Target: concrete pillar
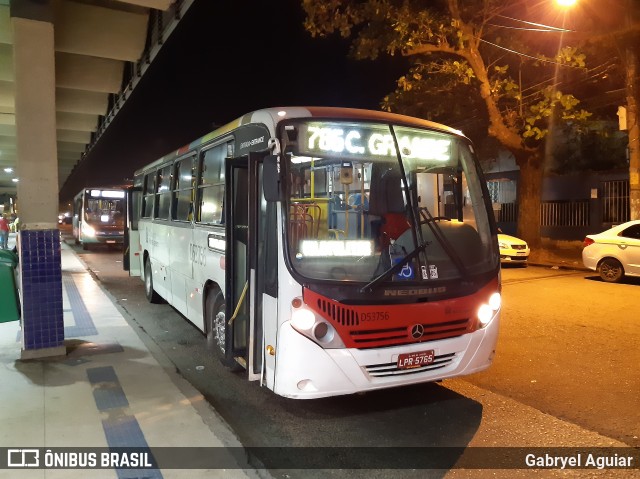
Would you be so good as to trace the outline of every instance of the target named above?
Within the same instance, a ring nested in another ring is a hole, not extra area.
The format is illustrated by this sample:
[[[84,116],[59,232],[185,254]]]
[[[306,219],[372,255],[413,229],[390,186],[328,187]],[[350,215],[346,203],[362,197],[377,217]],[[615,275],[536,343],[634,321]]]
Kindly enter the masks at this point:
[[[28,359],[65,354],[62,297],[60,238],[57,226],[58,202],[58,175],[56,131],[54,39],[51,2],[47,0],[11,0],[11,19],[14,47],[15,103],[18,187],[17,192],[20,205],[19,213],[21,228],[18,238],[22,300],[22,359]]]

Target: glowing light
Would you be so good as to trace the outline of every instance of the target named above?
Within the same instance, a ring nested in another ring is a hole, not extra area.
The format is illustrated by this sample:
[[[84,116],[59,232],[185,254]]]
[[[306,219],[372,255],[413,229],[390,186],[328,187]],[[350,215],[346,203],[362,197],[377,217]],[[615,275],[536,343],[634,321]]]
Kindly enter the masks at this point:
[[[564,7],[568,7],[573,6],[576,2],[578,0],[556,0],[556,3],[560,6]]]
[[[488,301],[488,304],[482,304],[479,308],[477,314],[478,319],[480,323],[481,328],[486,326],[493,318],[501,306],[501,294],[497,292],[492,294]]]
[[[373,242],[364,240],[304,240],[300,242],[300,252],[303,257],[356,257],[371,256],[373,253]]]
[[[291,163],[298,164],[305,163],[309,163],[315,160],[313,157],[305,156],[292,156],[291,159]]]
[[[483,326],[487,324],[491,319],[493,317],[494,311],[489,305],[485,304],[484,304],[480,306],[480,307],[477,314],[479,320],[482,325]]]
[[[95,229],[87,224],[83,222],[82,226],[82,230],[83,234],[90,237],[94,237],[95,235]]]
[[[224,238],[209,237],[208,240],[208,244],[209,248],[216,249],[216,250],[225,251],[226,246],[226,242]]]
[[[296,309],[292,314],[291,319],[292,323],[296,329],[305,330],[309,330],[314,325],[315,321],[315,316],[312,311],[302,308],[304,309]]]
[[[91,190],[89,194],[93,197],[116,198],[124,198],[125,195],[124,191],[118,191],[98,190]]]
[[[355,155],[373,155],[385,157],[396,157],[394,140],[392,135],[378,131],[369,130],[365,128],[339,128],[328,126],[320,126],[308,125],[307,149],[311,152],[316,151]],[[449,161],[450,157],[451,140],[430,134],[426,132],[413,134],[404,133],[397,136],[398,143],[402,152],[405,157],[421,160]]]
[[[210,202],[204,202],[202,206],[202,213],[216,213],[218,210],[218,206],[216,203]]]
[[[500,308],[501,304],[501,295],[498,293],[494,293],[489,299],[489,305],[492,309],[497,310]]]

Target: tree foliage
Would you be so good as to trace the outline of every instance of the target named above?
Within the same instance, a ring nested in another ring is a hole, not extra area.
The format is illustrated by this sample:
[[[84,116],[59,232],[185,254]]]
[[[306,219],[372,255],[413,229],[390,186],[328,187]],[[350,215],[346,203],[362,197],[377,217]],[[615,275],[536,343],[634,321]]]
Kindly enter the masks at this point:
[[[396,89],[382,100],[382,109],[444,122],[467,132],[483,131],[513,153],[520,168],[519,204],[520,208],[519,234],[535,245],[539,244],[539,212],[545,140],[554,124],[568,124],[578,127],[590,116],[571,93],[562,91],[562,85],[574,76],[584,74],[585,56],[569,45],[560,46],[561,32],[549,26],[548,10],[526,6],[527,2],[514,2],[507,0],[343,0],[301,0],[306,16],[304,27],[314,38],[337,34],[351,40],[351,54],[354,58],[375,60],[382,55],[401,55],[409,60],[408,72],[398,79]],[[549,0],[544,7],[553,8]],[[476,141],[479,135],[469,134]]]

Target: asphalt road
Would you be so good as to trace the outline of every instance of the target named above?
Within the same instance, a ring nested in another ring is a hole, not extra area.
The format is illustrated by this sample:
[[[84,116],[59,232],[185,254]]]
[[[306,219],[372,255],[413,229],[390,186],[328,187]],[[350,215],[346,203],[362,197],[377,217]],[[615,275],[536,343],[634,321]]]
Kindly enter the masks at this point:
[[[525,268],[503,268],[503,309],[500,338],[495,362],[490,370],[467,378],[470,383],[517,400],[544,412],[601,433],[635,447],[640,445],[640,280],[631,279],[619,284],[604,283],[594,272],[559,270],[531,267]]]
[[[592,274],[533,267],[503,270],[504,303],[501,334],[495,364],[486,372],[459,379],[357,395],[299,402],[281,397],[226,370],[206,352],[204,336],[169,305],[147,303],[141,281],[122,272],[121,252],[105,250],[86,251],[73,247],[143,339],[198,390],[230,426],[244,446],[339,447],[352,452],[354,447],[382,447],[380,454],[396,454],[394,447],[597,447],[638,445],[640,377],[637,372],[640,325],[633,318],[640,300],[640,283],[610,285],[592,279]],[[401,477],[486,477],[489,472],[451,468],[430,471],[407,469],[391,470],[383,468],[349,471],[348,477],[378,478]],[[338,469],[269,471],[276,477],[347,477]],[[542,470],[536,477],[590,477],[580,470]],[[531,477],[531,470],[493,470],[490,477]],[[631,477],[627,471],[595,471],[598,477]],[[325,463],[338,464],[342,458],[328,456]]]

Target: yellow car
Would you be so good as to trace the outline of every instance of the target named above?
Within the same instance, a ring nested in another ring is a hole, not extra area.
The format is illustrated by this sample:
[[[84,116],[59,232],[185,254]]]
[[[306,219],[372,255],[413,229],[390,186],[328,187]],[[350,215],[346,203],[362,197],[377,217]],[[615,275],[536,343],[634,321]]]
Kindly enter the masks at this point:
[[[520,264],[526,267],[530,251],[530,249],[527,243],[523,240],[516,237],[500,233],[498,235],[498,242],[499,246],[501,263],[505,264],[509,263],[514,264]]]

